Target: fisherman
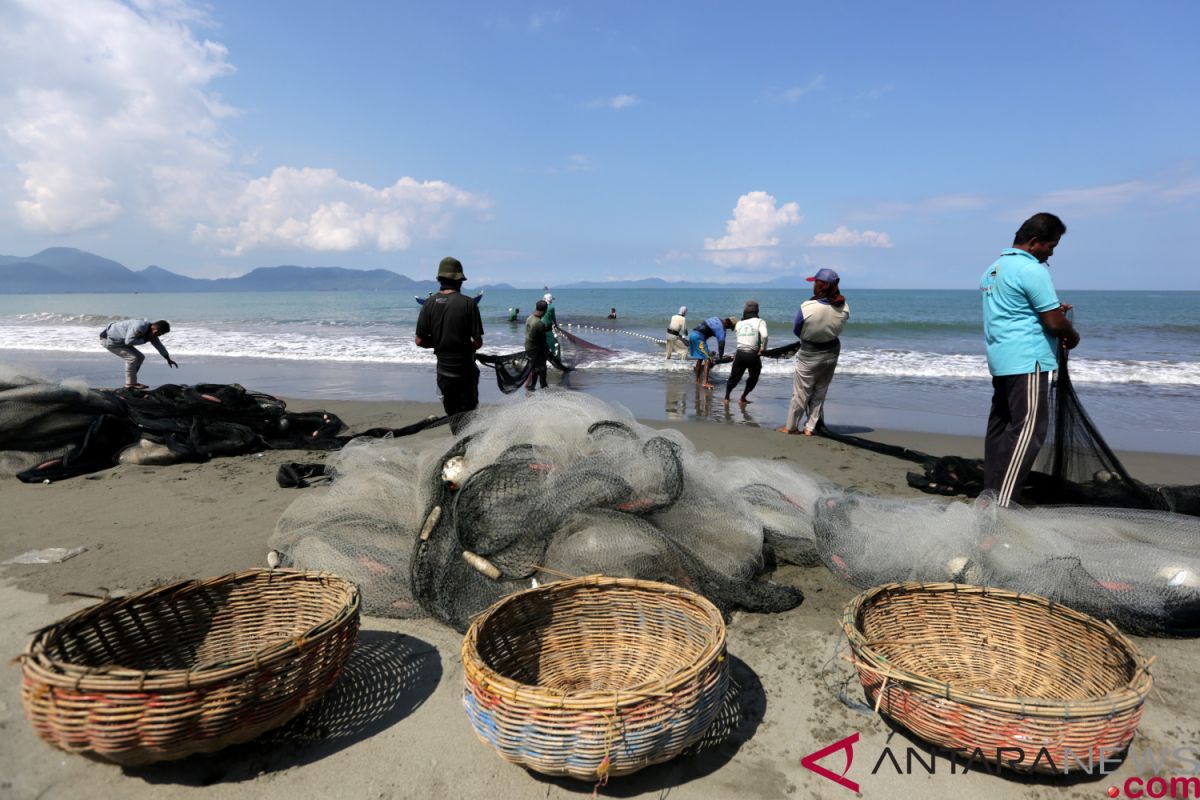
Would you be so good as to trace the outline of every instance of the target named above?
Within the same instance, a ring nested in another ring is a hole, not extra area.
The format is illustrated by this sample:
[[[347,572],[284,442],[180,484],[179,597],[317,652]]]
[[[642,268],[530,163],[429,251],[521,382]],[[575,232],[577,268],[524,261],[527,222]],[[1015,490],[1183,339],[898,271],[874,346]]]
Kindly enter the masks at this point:
[[[535,392],[539,381],[542,388],[547,388],[547,362],[548,350],[546,336],[546,327],[543,320],[549,306],[545,300],[538,300],[535,306],[535,312],[526,319],[525,351],[527,359],[532,366],[532,371],[525,386],[529,392]]]
[[[617,311],[615,307],[612,307],[610,312],[606,319],[611,320],[617,320]]]
[[[548,354],[556,357],[560,356],[560,352],[558,340],[556,335],[557,325],[554,301],[555,299],[552,293],[546,292],[543,297],[543,301],[547,304],[547,309],[543,316],[542,320],[546,328],[545,336],[547,345]]]
[[[995,491],[1000,507],[1011,506],[1014,496],[1019,497],[1047,433],[1049,414],[1049,387],[1057,366],[1056,346],[1073,350],[1081,339],[1066,314],[1073,306],[1059,302],[1047,264],[1067,227],[1056,215],[1044,212],[1033,215],[1023,223],[1015,235],[1013,244],[985,272],[981,280],[984,332],[993,392],[985,442],[984,489]]]
[[[437,358],[437,383],[446,415],[454,415],[472,411],[478,406],[478,391],[479,373],[474,356],[483,343],[483,328],[477,303],[461,293],[461,286],[466,279],[460,261],[452,257],[441,259],[437,275],[440,291],[422,306],[416,325],[415,342],[418,347],[433,349]],[[452,423],[452,430],[458,426]]]
[[[520,310],[519,307],[509,307],[509,313],[508,322],[515,323],[519,321]]]
[[[745,304],[742,320],[736,323],[734,328],[737,346],[729,377],[726,384],[724,403],[729,404],[732,391],[738,384],[744,372],[749,371],[749,376],[738,403],[743,406],[750,402],[747,398],[756,385],[762,368],[761,357],[766,348],[768,337],[767,325],[759,316],[759,306],[756,300],[750,300]]]
[[[714,388],[707,378],[714,359],[707,346],[707,339],[716,337],[718,344],[718,358],[723,358],[726,338],[725,331],[733,329],[735,324],[731,317],[723,319],[715,316],[707,319],[689,333],[689,357],[695,361],[694,371],[696,382],[706,389]]]
[[[687,307],[681,306],[677,314],[672,316],[667,326],[666,349],[666,359],[670,361],[673,351],[677,348],[681,350],[681,359],[689,348],[686,317]]]
[[[127,319],[111,323],[99,334],[100,342],[108,351],[124,360],[125,364],[125,388],[144,389],[149,387],[138,382],[138,373],[145,357],[135,346],[150,343],[166,361],[171,368],[178,368],[178,363],[171,359],[167,350],[159,338],[170,332],[171,327],[168,321],[160,320],[152,322],[142,319]]]
[[[822,422],[823,404],[840,356],[840,334],[850,316],[849,306],[839,290],[840,278],[836,271],[823,267],[806,280],[814,284],[812,298],[801,304],[794,322],[793,332],[801,341],[801,346],[796,355],[792,397],[785,426],[778,428],[779,433],[800,434],[800,421],[808,415],[802,434],[812,437]]]

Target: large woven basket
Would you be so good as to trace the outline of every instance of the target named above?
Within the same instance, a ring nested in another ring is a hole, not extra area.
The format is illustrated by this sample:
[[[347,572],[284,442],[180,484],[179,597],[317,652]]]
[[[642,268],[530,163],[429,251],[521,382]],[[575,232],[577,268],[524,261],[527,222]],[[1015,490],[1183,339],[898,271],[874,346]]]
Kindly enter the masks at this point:
[[[204,580],[186,581],[94,605],[36,633],[23,654],[22,700],[27,717],[41,738],[67,751],[90,753],[128,766],[173,759],[248,741],[296,716],[333,684],[354,647],[359,623],[360,595],[356,586],[329,573],[255,570]]]
[[[484,612],[467,631],[462,652],[465,680],[464,704],[477,735],[506,760],[548,775],[566,775],[586,780],[603,780],[671,759],[702,736],[718,712],[729,682],[724,623],[718,610],[702,596],[672,585],[631,579],[592,576],[557,582],[508,596]]]
[[[842,621],[860,681],[875,709],[934,745],[1022,772],[1060,773],[1082,768],[1127,749],[1140,722],[1144,701],[1151,688],[1150,664],[1117,628],[1038,596],[966,585],[905,583],[883,585],[861,593],[846,607]]]

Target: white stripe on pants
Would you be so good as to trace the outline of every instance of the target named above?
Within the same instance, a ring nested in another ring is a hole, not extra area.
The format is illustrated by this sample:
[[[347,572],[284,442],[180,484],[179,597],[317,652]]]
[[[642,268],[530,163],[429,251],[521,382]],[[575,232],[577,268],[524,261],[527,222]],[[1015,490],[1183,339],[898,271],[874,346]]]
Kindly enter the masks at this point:
[[[125,363],[125,385],[129,386],[137,383],[138,372],[145,358],[144,354],[131,345],[119,344],[109,344],[106,339],[102,339],[101,344],[111,353],[121,358]]]
[[[793,386],[793,395],[789,408],[786,428],[790,430],[797,430],[802,418],[807,414],[806,430],[813,433],[822,419],[823,404],[837,364],[840,353],[840,347],[825,351],[799,351],[796,356]]]

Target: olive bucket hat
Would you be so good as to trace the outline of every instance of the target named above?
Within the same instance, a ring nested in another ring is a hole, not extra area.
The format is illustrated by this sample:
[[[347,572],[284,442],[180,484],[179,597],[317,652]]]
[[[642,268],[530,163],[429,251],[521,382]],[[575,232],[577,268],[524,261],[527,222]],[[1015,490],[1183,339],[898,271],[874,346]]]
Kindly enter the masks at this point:
[[[438,278],[445,278],[455,280],[465,281],[466,277],[462,270],[462,264],[458,259],[451,257],[444,257],[439,264],[438,273]]]

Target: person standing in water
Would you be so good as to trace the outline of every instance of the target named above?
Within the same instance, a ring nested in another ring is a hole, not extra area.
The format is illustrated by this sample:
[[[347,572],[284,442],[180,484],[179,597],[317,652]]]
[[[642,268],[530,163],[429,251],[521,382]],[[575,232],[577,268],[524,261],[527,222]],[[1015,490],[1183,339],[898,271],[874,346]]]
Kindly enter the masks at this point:
[[[125,362],[125,388],[146,389],[145,385],[138,382],[138,373],[145,357],[135,346],[150,343],[166,361],[171,368],[178,368],[178,364],[170,358],[168,351],[160,341],[160,337],[170,332],[171,328],[168,321],[160,320],[153,322],[142,319],[129,319],[110,323],[99,335],[101,345]]]
[[[547,345],[548,354],[557,357],[560,355],[559,350],[559,345],[556,334],[557,325],[553,294],[548,292],[542,297],[547,306],[545,313],[543,314],[542,321],[546,328],[545,336]]]
[[[509,313],[508,322],[515,323],[519,321],[520,310],[519,307],[509,307]]]
[[[525,348],[526,358],[532,366],[532,370],[525,387],[531,392],[535,391],[539,383],[542,388],[547,388],[547,359],[548,353],[544,317],[549,305],[543,300],[538,300],[535,306],[535,312],[526,319],[525,326]]]
[[[736,323],[734,330],[736,336],[737,348],[726,385],[724,403],[728,405],[733,391],[741,380],[743,373],[748,372],[747,382],[739,400],[740,406],[751,402],[747,398],[756,385],[762,368],[761,356],[766,349],[768,338],[767,324],[759,316],[759,306],[756,300],[750,300],[745,304],[742,320]]]
[[[689,348],[687,323],[686,319],[687,307],[681,306],[677,314],[673,315],[668,324],[666,332],[666,358],[669,362],[675,349],[680,349],[682,359]]]
[[[717,358],[723,358],[726,338],[725,331],[734,329],[734,321],[730,318],[711,317],[707,319],[689,333],[689,358],[695,361],[694,372],[696,381],[703,388],[710,389],[715,388],[709,382],[709,374],[714,358],[707,346],[707,339],[715,337],[718,342],[718,351]]]
[[[849,306],[839,290],[839,276],[833,269],[822,268],[813,276],[806,279],[814,284],[812,298],[801,304],[794,323],[794,333],[801,341],[801,346],[796,355],[792,397],[785,426],[777,429],[781,433],[798,434],[801,420],[808,416],[802,433],[811,437],[822,423],[823,404],[840,355],[840,334],[850,316]]]

